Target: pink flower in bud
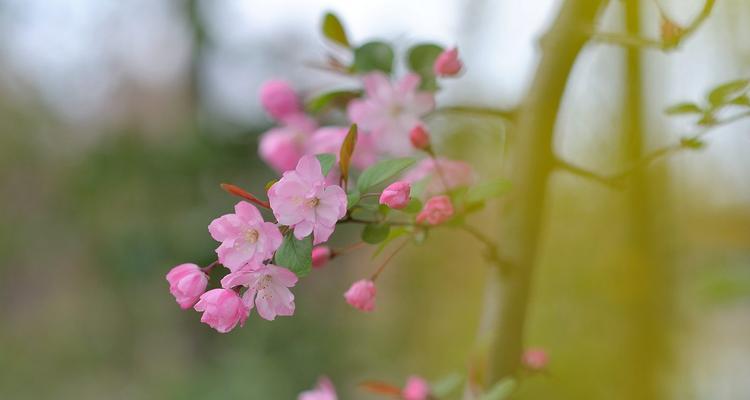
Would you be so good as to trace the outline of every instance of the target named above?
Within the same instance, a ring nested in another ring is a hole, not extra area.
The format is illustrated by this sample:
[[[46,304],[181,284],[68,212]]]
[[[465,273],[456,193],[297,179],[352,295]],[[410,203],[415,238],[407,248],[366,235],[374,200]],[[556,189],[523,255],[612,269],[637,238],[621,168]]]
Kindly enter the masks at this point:
[[[225,333],[230,331],[238,325],[242,327],[249,314],[250,308],[245,305],[240,297],[234,290],[218,288],[209,291],[200,296],[200,299],[194,307],[196,311],[203,312],[201,322],[205,323],[221,333]]]
[[[297,114],[286,118],[284,125],[271,129],[260,136],[259,154],[262,159],[275,170],[280,173],[294,168],[301,157],[305,154],[308,141],[317,126],[314,120],[302,114]]]
[[[416,221],[421,224],[426,223],[430,225],[438,225],[450,219],[454,212],[453,206],[449,197],[445,195],[441,195],[430,198],[427,202],[417,216]]]
[[[528,369],[532,371],[538,371],[542,370],[547,366],[548,362],[548,356],[545,350],[540,348],[529,348],[523,353],[522,358],[522,364]]]
[[[271,321],[277,316],[290,316],[294,314],[295,307],[294,296],[289,288],[295,286],[298,279],[296,275],[288,269],[271,264],[261,264],[253,266],[248,265],[237,271],[227,275],[221,280],[222,287],[229,289],[239,286],[248,287],[242,298],[245,305],[250,309],[256,307],[261,318]]]
[[[312,266],[315,268],[322,268],[327,264],[331,257],[331,249],[327,246],[317,246],[312,249]]]
[[[379,203],[394,209],[401,209],[406,207],[409,203],[411,186],[408,182],[398,181],[391,184],[384,189],[379,199]]]
[[[430,393],[430,389],[428,383],[422,378],[418,376],[412,376],[408,378],[408,379],[402,391],[402,396],[404,400],[428,400]]]
[[[331,381],[326,377],[321,377],[318,381],[317,385],[314,389],[302,392],[298,397],[298,400],[337,400],[337,395],[334,387]]]
[[[280,80],[268,80],[260,87],[260,100],[263,107],[268,114],[278,121],[283,121],[288,117],[297,114],[301,112],[300,100],[297,94],[287,81]]]
[[[376,287],[373,281],[367,279],[363,279],[356,282],[345,292],[344,296],[347,302],[354,307],[362,311],[369,312],[374,310],[375,306]]]
[[[442,77],[448,77],[457,75],[461,70],[463,66],[462,62],[458,57],[458,49],[454,47],[455,48],[443,51],[436,59],[433,67],[435,74]]]
[[[261,263],[265,260],[270,258],[282,242],[282,236],[277,226],[270,222],[265,222],[261,214],[255,206],[245,201],[240,201],[235,206],[235,213],[224,215],[212,221],[208,227],[211,236],[222,244],[216,250],[220,262],[226,267],[234,271],[249,263]]]
[[[173,268],[167,273],[166,278],[170,286],[170,291],[182,309],[191,308],[205,291],[208,283],[208,277],[196,264],[186,263],[177,266]]]
[[[268,191],[270,205],[279,223],[293,228],[295,237],[301,239],[313,234],[314,244],[326,242],[335,229],[336,222],[346,214],[347,204],[347,195],[339,185],[327,185],[323,176],[320,163],[316,157],[307,155],[301,158],[295,170],[286,171],[280,180],[273,185]]]
[[[415,148],[422,150],[428,149],[430,146],[430,136],[428,132],[422,124],[416,124],[410,131],[409,136],[412,146]]]

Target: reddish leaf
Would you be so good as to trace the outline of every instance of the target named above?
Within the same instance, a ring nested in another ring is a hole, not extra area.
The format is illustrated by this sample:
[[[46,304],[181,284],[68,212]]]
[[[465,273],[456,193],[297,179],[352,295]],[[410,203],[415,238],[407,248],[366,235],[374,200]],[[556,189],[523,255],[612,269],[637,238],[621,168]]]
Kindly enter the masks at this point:
[[[349,168],[352,156],[355,149],[358,133],[358,129],[356,124],[352,124],[348,133],[343,142],[340,150],[339,161],[341,176],[341,182],[345,190],[348,180],[349,172]]]

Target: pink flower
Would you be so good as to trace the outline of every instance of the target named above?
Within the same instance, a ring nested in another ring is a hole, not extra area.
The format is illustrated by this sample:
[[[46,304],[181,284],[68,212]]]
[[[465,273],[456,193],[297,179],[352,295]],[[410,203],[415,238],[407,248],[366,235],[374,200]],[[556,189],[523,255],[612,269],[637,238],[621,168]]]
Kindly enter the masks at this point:
[[[422,378],[418,376],[412,376],[408,378],[405,386],[402,391],[402,396],[404,400],[428,400],[430,393],[430,389],[428,383]]]
[[[269,189],[268,194],[271,207],[279,223],[293,228],[295,237],[301,239],[313,234],[315,245],[327,241],[334,230],[337,221],[346,215],[347,197],[343,189],[336,185],[326,185],[321,169],[320,163],[315,156],[305,156],[300,159],[295,170],[285,172],[280,180]]]
[[[417,74],[408,74],[398,83],[392,84],[384,73],[375,72],[364,76],[365,98],[350,101],[348,109],[349,118],[359,125],[360,129],[373,135],[376,144],[381,152],[393,155],[407,155],[413,151],[409,139],[409,131],[416,125],[421,123],[420,118],[434,108],[434,99],[432,93],[416,91],[421,79]]]
[[[438,225],[450,219],[454,212],[453,206],[449,197],[445,195],[440,195],[429,199],[417,216],[416,221],[419,223],[426,223],[432,225]]]
[[[260,100],[262,105],[268,114],[278,121],[282,121],[286,118],[301,112],[300,100],[297,94],[287,81],[280,80],[268,80],[260,87]]]
[[[294,296],[288,288],[294,286],[298,279],[296,275],[288,269],[271,264],[248,266],[227,275],[221,281],[222,287],[229,289],[238,286],[244,286],[248,288],[241,299],[250,310],[255,306],[260,316],[269,321],[274,320],[276,316],[290,316],[294,314],[295,307]]]
[[[321,377],[318,381],[317,385],[314,389],[302,392],[298,397],[298,400],[337,400],[337,395],[334,387],[331,381],[326,377]]]
[[[408,205],[410,198],[410,191],[411,187],[408,182],[398,181],[391,184],[384,189],[379,199],[379,203],[394,209],[402,209]]]
[[[200,296],[200,299],[194,307],[196,311],[203,312],[201,319],[202,322],[207,324],[221,333],[225,333],[230,331],[238,325],[242,326],[249,315],[250,310],[235,291],[228,289],[217,288],[209,291]]]
[[[337,162],[340,152],[341,146],[349,130],[349,127],[330,126],[317,129],[313,134],[309,141],[306,154],[312,155],[326,153],[331,153],[337,155]],[[368,134],[360,133],[357,138],[354,153],[352,157],[352,165],[360,169],[364,169],[375,163],[378,158],[372,136]]]
[[[327,264],[330,259],[332,254],[331,249],[327,246],[317,246],[312,249],[312,266],[315,268],[321,268]]]
[[[536,371],[543,370],[547,366],[548,362],[548,356],[545,350],[540,348],[529,348],[523,353],[522,358],[522,364],[528,369],[532,371]]]
[[[294,168],[299,159],[305,154],[309,138],[317,126],[314,120],[301,114],[286,117],[284,125],[272,129],[261,135],[259,146],[259,154],[261,158],[275,170],[278,172],[283,172]]]
[[[186,309],[192,307],[204,292],[208,283],[208,277],[196,264],[186,263],[177,266],[173,268],[167,273],[166,278],[170,285],[170,291],[182,309]]]
[[[444,193],[455,188],[469,186],[476,182],[476,176],[471,165],[465,162],[441,158],[437,159],[437,163],[431,158],[425,158],[414,168],[405,175],[403,180],[413,184],[424,179],[429,179],[424,192],[427,197]],[[438,174],[442,174],[442,178]]]
[[[362,311],[369,312],[373,311],[375,307],[376,288],[373,281],[367,279],[363,279],[356,282],[345,292],[344,296],[347,302],[354,307]]]
[[[275,224],[264,221],[262,216],[255,206],[245,201],[241,201],[235,205],[235,213],[224,215],[212,221],[208,227],[211,236],[222,244],[216,250],[220,263],[233,271],[238,269],[249,263],[258,264],[271,257],[282,241],[282,236]]]
[[[458,57],[458,49],[454,47],[455,48],[443,51],[436,59],[433,67],[435,74],[442,77],[448,77],[457,75],[461,70],[463,66],[462,62]]]
[[[418,124],[411,129],[409,135],[410,141],[413,147],[417,149],[424,150],[430,148],[430,136],[428,132],[422,124]]]

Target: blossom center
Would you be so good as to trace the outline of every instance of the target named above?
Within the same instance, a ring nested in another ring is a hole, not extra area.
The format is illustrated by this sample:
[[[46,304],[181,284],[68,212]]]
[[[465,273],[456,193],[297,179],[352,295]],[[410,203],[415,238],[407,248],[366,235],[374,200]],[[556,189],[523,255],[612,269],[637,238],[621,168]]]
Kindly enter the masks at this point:
[[[313,198],[306,200],[306,205],[313,208],[319,206],[317,205],[321,202],[320,201],[317,197],[313,197]]]
[[[256,229],[252,229],[245,232],[245,240],[251,244],[253,244],[257,242],[259,237],[259,233]]]

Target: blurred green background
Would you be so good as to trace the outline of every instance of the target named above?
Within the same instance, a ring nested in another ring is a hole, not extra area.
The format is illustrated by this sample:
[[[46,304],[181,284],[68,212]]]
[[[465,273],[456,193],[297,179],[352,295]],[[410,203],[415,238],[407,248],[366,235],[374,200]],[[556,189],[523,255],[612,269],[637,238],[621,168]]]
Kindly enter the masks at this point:
[[[377,264],[367,251],[342,257],[296,286],[297,315],[268,322],[252,316],[244,328],[222,336],[199,322],[200,314],[177,308],[163,275],[181,262],[210,263],[216,246],[205,228],[213,218],[229,211],[235,200],[218,189],[219,182],[233,182],[258,193],[274,175],[256,156],[257,137],[272,124],[260,111],[255,92],[263,80],[283,76],[308,93],[352,84],[305,66],[323,59],[325,46],[317,35],[319,16],[333,9],[346,21],[353,39],[384,38],[403,48],[422,39],[459,45],[468,71],[463,78],[447,83],[438,105],[469,104],[511,108],[521,100],[538,60],[537,40],[556,13],[559,1],[437,1],[423,4],[388,1],[377,4],[344,1],[0,0],[0,399],[292,399],[324,373],[334,379],[342,398],[371,399],[355,386],[366,378],[399,384],[412,373],[434,380],[464,370],[472,354],[486,270],[475,242],[445,231],[402,253],[379,282],[378,312],[368,315],[354,312],[340,297],[351,282],[370,273]],[[550,351],[550,373],[525,381],[516,397],[520,399],[641,399],[642,372],[658,373],[659,399],[746,399],[750,393],[750,120],[712,132],[706,150],[681,153],[652,167],[649,233],[633,233],[628,196],[563,173],[553,175],[534,285],[527,342]],[[739,0],[720,1],[706,24],[677,51],[667,54],[647,50],[643,56],[642,109],[648,147],[672,143],[691,129],[690,121],[663,116],[663,107],[684,100],[699,100],[706,90],[724,81],[750,75],[750,3]],[[622,165],[625,52],[617,47],[591,44],[583,52],[568,83],[555,148],[565,158],[604,172],[616,172]],[[443,152],[470,160],[482,176],[503,175],[512,125],[496,119],[441,116],[429,120]],[[659,1],[679,21],[687,22],[702,7],[702,1]],[[643,1],[641,30],[654,36],[659,28],[655,4]],[[613,1],[601,23],[608,30],[622,29],[623,1]],[[490,207],[472,221],[490,235],[497,231],[497,209]],[[359,232],[348,227],[337,234],[341,245],[355,241]]]

